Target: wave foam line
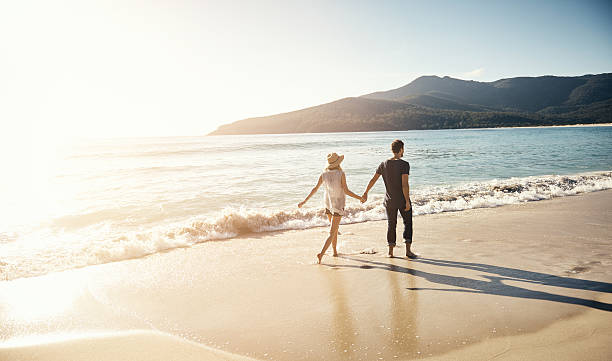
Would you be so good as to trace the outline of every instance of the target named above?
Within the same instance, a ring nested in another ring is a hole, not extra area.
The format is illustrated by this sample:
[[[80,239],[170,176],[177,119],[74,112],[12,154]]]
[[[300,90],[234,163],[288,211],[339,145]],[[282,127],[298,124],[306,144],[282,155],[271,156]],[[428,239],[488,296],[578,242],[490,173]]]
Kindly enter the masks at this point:
[[[9,279],[32,276],[65,269],[137,258],[174,248],[190,246],[202,242],[231,238],[251,233],[310,228],[329,225],[322,209],[299,209],[270,212],[245,208],[235,209],[227,208],[217,217],[196,217],[180,224],[161,226],[146,232],[135,232],[112,238],[101,237],[97,240],[78,243],[72,242],[58,242],[56,247],[37,251],[28,257],[12,257],[0,260],[0,278]],[[413,215],[420,215],[480,208],[488,208],[530,201],[536,201],[608,189],[612,189],[612,171],[563,176],[553,175],[474,182],[453,186],[426,187],[412,193]],[[387,219],[381,197],[370,199],[366,204],[357,204],[347,208],[341,223],[345,224]]]
[[[478,208],[486,208],[531,201],[536,201],[608,189],[612,189],[612,172],[584,174],[569,176],[545,176],[474,182],[456,186],[430,187],[414,192],[412,201],[415,215],[420,215]],[[289,210],[274,212],[264,212],[247,208],[233,209],[229,208],[224,210],[220,216],[213,218],[194,219],[184,226],[179,226],[160,234],[159,231],[146,235],[138,234],[123,238],[119,241],[137,241],[154,240],[158,244],[149,251],[169,249],[177,245],[183,246],[210,240],[225,239],[247,234],[273,231],[310,228],[328,225],[323,209]],[[345,224],[387,219],[381,197],[362,204],[358,204],[347,208],[341,223]]]

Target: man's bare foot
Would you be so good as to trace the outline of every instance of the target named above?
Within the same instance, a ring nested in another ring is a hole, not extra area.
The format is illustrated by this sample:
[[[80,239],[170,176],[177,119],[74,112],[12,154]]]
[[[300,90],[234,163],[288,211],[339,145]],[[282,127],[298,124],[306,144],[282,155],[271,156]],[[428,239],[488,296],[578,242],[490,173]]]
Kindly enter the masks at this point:
[[[333,257],[338,257],[338,253],[336,252],[334,252],[333,255]]]
[[[322,259],[323,255],[324,254],[321,253],[317,254],[318,262],[318,264],[320,264]]]
[[[393,250],[394,246],[389,246],[388,249],[388,255],[386,255],[390,258],[394,257],[393,256]]]
[[[407,243],[406,246],[406,257],[411,259],[418,258],[418,255],[412,252],[411,249],[411,244]]]
[[[406,257],[412,259],[418,258],[419,257],[418,254],[416,254],[410,251],[407,251],[406,253]]]

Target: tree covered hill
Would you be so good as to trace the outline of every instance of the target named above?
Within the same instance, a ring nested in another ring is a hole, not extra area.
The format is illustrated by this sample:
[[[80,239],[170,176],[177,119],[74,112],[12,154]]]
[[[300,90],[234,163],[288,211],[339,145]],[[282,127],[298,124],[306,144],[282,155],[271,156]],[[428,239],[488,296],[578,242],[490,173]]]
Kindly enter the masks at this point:
[[[291,112],[262,117],[245,119],[219,127],[212,135],[362,131],[468,128],[512,126],[559,125],[586,123],[612,123],[612,73],[596,75],[587,75],[575,77],[558,77],[552,76],[511,78],[488,82],[467,81],[448,77],[423,76],[404,86],[396,89],[368,94],[360,97],[346,98],[329,103]]]

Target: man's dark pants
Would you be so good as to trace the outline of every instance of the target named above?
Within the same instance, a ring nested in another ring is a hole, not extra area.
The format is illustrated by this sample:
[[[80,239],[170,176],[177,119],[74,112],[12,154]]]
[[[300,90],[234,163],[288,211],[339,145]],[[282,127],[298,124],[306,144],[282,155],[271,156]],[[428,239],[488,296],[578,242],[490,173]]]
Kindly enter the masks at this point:
[[[388,221],[387,241],[389,246],[396,246],[396,236],[397,214],[398,210],[402,217],[404,224],[404,228],[403,237],[406,244],[411,244],[412,242],[413,231],[412,216],[412,208],[406,212],[405,206],[400,207],[396,207],[389,205],[385,205]]]

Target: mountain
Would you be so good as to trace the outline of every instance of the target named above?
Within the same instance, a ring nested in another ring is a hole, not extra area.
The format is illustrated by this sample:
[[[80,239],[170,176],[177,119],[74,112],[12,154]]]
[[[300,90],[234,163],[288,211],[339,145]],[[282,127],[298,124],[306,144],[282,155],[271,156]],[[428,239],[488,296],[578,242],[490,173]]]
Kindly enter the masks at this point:
[[[466,81],[449,77],[423,76],[400,88],[368,94],[360,97],[345,98],[333,102],[282,114],[245,119],[221,126],[210,135],[241,134],[291,133],[399,130],[422,129],[473,128],[511,126],[560,125],[586,123],[603,123],[612,122],[612,73],[565,77],[550,76],[510,78],[489,82]]]
[[[575,77],[558,77],[552,76],[511,78],[488,82],[465,81],[448,77],[427,76],[421,77],[407,85],[397,89],[365,95],[363,97],[374,99],[399,100],[405,97],[423,94],[430,94],[442,98],[450,96],[467,104],[476,104],[493,108],[534,112],[548,107],[561,105],[565,103],[572,104],[585,104],[612,98],[612,74],[600,74]]]
[[[437,92],[432,92],[428,94],[411,95],[398,100],[403,103],[412,104],[435,109],[461,110],[466,111],[486,111],[491,109],[483,106],[466,104],[462,102],[455,97],[452,97],[447,94],[441,94]]]

